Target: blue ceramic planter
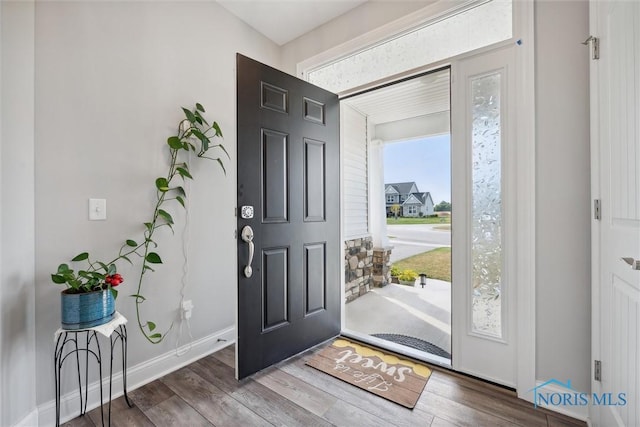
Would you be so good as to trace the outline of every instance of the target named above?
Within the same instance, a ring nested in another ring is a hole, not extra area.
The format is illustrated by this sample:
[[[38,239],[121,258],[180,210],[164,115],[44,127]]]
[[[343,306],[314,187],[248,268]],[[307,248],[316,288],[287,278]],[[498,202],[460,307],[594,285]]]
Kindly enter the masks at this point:
[[[72,330],[90,328],[106,323],[113,319],[115,311],[115,301],[109,289],[85,293],[67,293],[66,290],[61,293],[61,304],[62,328]]]

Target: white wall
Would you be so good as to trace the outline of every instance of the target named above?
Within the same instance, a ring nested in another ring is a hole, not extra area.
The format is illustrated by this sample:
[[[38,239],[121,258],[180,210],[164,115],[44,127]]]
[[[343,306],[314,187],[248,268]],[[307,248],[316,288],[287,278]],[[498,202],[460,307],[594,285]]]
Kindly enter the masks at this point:
[[[36,379],[33,373],[35,364],[34,249],[34,94],[33,86],[34,72],[34,3],[29,1],[13,2],[2,1],[0,5],[1,52],[0,83],[1,102],[0,127],[0,204],[1,208],[0,225],[0,379],[0,425],[7,426],[23,422],[27,424],[36,422]]]
[[[235,238],[236,164],[235,57],[236,51],[278,68],[280,49],[213,2],[38,2],[36,6],[35,54],[36,130],[36,325],[38,404],[50,403],[53,398],[52,336],[59,323],[59,288],[50,282],[49,275],[59,264],[86,250],[100,259],[112,258],[125,238],[141,239],[143,221],[149,221],[153,206],[155,178],[167,173],[166,138],[174,133],[181,116],[180,106],[191,107],[198,101],[207,109],[206,117],[218,121],[225,135],[224,143],[230,153],[226,178],[214,162],[192,160],[191,172],[196,178],[192,186],[187,297],[195,304],[191,321],[193,337],[200,340],[234,324],[236,301],[236,249]],[[174,207],[171,211],[178,224],[175,235],[167,231],[157,233],[158,250],[165,263],[147,276],[143,293],[149,299],[143,306],[143,318],[157,322],[159,330],[166,330],[179,312],[184,212]],[[137,330],[133,299],[126,296],[136,292],[136,269],[123,265],[121,271],[126,281],[121,286],[116,308],[129,319],[129,367],[153,362],[154,357],[173,351],[178,326],[161,345],[150,345]],[[87,198],[107,198],[107,221],[87,221]],[[73,388],[69,380],[62,393]]]
[[[536,269],[537,341],[536,345],[537,379],[544,380],[555,378],[562,380],[571,379],[575,389],[588,392],[590,388],[590,224],[589,115],[589,49],[580,43],[588,36],[588,1],[554,2],[536,2],[536,142],[537,146],[536,159],[536,207]]]

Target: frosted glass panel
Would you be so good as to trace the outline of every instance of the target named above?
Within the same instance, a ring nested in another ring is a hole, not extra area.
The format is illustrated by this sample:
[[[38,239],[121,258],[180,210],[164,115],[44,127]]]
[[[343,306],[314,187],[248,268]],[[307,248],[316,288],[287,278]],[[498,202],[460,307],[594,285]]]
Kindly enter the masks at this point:
[[[494,73],[471,79],[472,113],[472,288],[473,331],[497,337],[502,337],[501,300],[502,264],[503,260],[501,231],[502,225],[501,152],[501,73]]]
[[[418,67],[422,66],[498,42],[512,38],[512,0],[493,0],[474,8],[439,21],[433,22],[425,26],[310,72],[307,76],[308,81],[336,93]]]

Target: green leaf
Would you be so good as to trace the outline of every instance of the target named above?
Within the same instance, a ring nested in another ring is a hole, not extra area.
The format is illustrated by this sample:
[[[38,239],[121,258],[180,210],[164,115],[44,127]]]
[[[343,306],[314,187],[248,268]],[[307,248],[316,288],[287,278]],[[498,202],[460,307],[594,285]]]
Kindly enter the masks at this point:
[[[148,337],[152,339],[160,338],[163,336],[159,333],[156,333],[151,335]]]
[[[51,274],[51,278],[54,283],[59,284],[64,284],[66,281],[65,277],[61,275],[55,274]]]
[[[128,239],[127,241],[126,239],[126,244],[131,247],[135,247],[138,246],[137,242],[133,240]]]
[[[156,324],[154,322],[148,321],[147,324],[148,328],[150,332],[154,330],[155,328],[156,330]]]
[[[221,159],[218,158],[216,159],[219,164],[221,167],[225,175],[226,175],[226,168],[224,166],[223,161],[222,163]]]
[[[185,202],[183,198],[184,197],[178,196],[176,196],[176,200],[184,207],[186,208]]]
[[[180,167],[176,169],[179,174],[184,178],[185,177],[192,179],[193,179],[192,175],[185,169]]]
[[[147,299],[143,296],[138,294],[133,294],[129,296],[132,297],[133,297],[137,299],[138,300],[146,301],[145,300]]]
[[[181,149],[183,144],[182,145],[182,141],[177,136],[173,136],[168,138],[167,143],[172,149]]]
[[[200,118],[203,123],[208,126],[209,126],[209,124],[206,120],[200,113],[199,111],[195,111],[195,115]]]
[[[162,192],[165,192],[169,190],[169,186],[168,182],[166,178],[160,177],[161,178],[157,178],[155,182],[156,186],[157,189]]]
[[[229,159],[230,159],[230,155],[229,154],[224,146],[225,145],[220,144],[216,146],[218,147],[226,154]]]
[[[203,120],[198,113],[196,116],[195,114],[195,120],[199,123],[197,124],[203,125]]]
[[[196,122],[196,118],[194,114],[189,110],[185,108],[182,108],[183,111],[188,120],[192,123]]]
[[[199,103],[196,103],[196,109],[201,112],[205,112],[205,110],[203,106]]]
[[[117,299],[118,291],[112,287],[110,289],[112,295],[114,299]]]
[[[153,272],[155,272],[155,270],[147,265],[144,265],[143,267],[143,271],[150,270]]]
[[[175,187],[174,190],[176,190],[181,196],[186,197],[186,193],[183,187],[179,186],[177,187]]]
[[[60,264],[57,271],[58,273],[63,274],[68,272],[72,272],[74,270],[70,270],[68,265],[66,264]]]
[[[153,229],[153,224],[149,222],[145,222],[144,224],[148,231],[151,232]]]
[[[147,262],[154,264],[161,264],[162,262],[161,258],[160,257],[157,253],[153,252],[151,252],[147,254],[146,258],[145,258]]]
[[[162,209],[159,209],[158,211],[158,215],[164,219],[168,224],[173,224],[174,222],[172,217],[169,213]]]
[[[89,255],[87,252],[82,252],[84,253],[79,254],[72,259],[71,261],[75,262],[84,260],[88,259]]]
[[[133,265],[133,262],[126,256],[122,255],[121,258],[127,261],[132,265]]]
[[[189,145],[193,152],[194,151],[195,153],[196,149],[196,148],[194,144],[190,143],[189,144]]]
[[[217,122],[214,122],[212,126],[212,127],[216,132],[216,134],[215,135],[219,137],[223,137],[222,131]]]
[[[116,273],[117,269],[115,264],[110,264],[107,271],[107,275],[112,275]]]
[[[210,142],[209,138],[201,132],[197,130],[194,130],[193,133],[201,142],[201,148],[202,146],[201,152],[205,152],[208,151]]]
[[[99,261],[96,262],[100,265],[101,269],[105,270],[106,271],[108,270],[108,266],[104,263]]]

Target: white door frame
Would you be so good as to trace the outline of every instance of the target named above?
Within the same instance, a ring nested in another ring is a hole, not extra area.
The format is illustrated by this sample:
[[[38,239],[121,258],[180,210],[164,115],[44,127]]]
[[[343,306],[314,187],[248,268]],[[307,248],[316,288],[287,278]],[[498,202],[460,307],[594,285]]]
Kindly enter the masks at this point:
[[[529,391],[536,386],[535,355],[536,351],[535,261],[535,99],[534,34],[534,1],[513,1],[513,36],[510,40],[416,69],[390,77],[385,81],[394,81],[448,65],[453,61],[507,44],[517,43],[515,82],[518,97],[513,126],[518,128],[517,151],[515,155],[518,174],[517,184],[511,190],[519,195],[516,210],[517,235],[515,245],[517,249],[515,265],[515,280],[517,284],[516,310],[517,354],[516,388],[519,397],[531,402],[533,398]],[[307,72],[387,39],[421,23],[431,21],[436,14],[441,18],[447,11],[452,9],[452,3],[439,2],[427,7],[305,60],[297,65],[297,76],[305,79]],[[339,92],[340,97],[381,85],[379,80],[366,85]],[[474,1],[455,2],[454,8],[469,7],[478,2]]]

